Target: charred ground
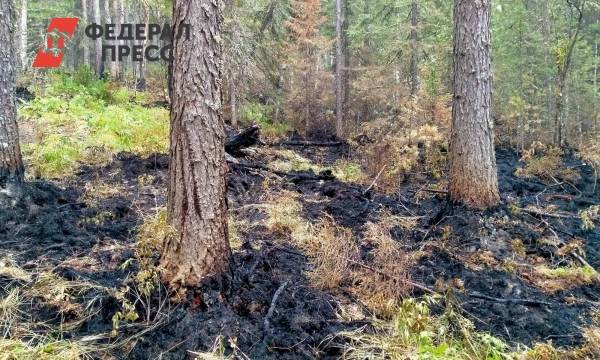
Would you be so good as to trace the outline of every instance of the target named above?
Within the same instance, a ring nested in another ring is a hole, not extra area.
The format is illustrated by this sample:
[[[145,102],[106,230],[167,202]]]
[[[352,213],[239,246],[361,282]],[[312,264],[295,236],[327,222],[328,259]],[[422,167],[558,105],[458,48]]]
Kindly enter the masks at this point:
[[[600,190],[595,186],[593,169],[570,153],[562,161],[580,173],[579,182],[526,180],[515,175],[515,170],[522,165],[516,152],[502,148],[496,151],[503,202],[498,208],[483,212],[448,205],[443,190],[432,190],[433,177],[418,174],[406,177],[396,193],[385,193],[364,185],[343,182],[326,173],[316,174],[311,171],[268,171],[266,164],[280,156],[276,151],[251,150],[230,166],[228,197],[231,212],[244,226],[236,231],[239,242],[234,251],[233,264],[234,281],[229,292],[222,294],[206,288],[204,293],[190,294],[189,304],[170,305],[164,291],[155,291],[150,302],[162,305],[152,308],[146,320],[133,321],[111,335],[114,314],[124,306],[116,290],[130,283],[130,274],[137,270],[135,240],[138,226],[165,204],[168,158],[162,154],[144,158],[122,153],[105,167],[81,167],[74,177],[59,181],[32,181],[28,185],[26,201],[13,209],[0,213],[0,245],[3,251],[3,264],[34,274],[33,279],[20,280],[4,271],[0,276],[1,296],[20,286],[37,283],[46,271],[66,282],[84,282],[98,285],[70,295],[64,302],[79,304],[73,311],[63,309],[58,301],[49,306],[41,295],[25,306],[21,320],[58,326],[82,316],[78,308],[95,309],[86,319],[61,335],[66,340],[101,334],[95,342],[104,346],[104,353],[135,359],[193,357],[194,351],[209,351],[219,344],[254,358],[339,358],[343,341],[334,335],[363,327],[368,333],[370,310],[352,290],[355,283],[347,283],[332,291],[315,288],[307,274],[315,268],[309,255],[266,225],[267,216],[262,207],[274,194],[286,191],[295,194],[302,205],[301,220],[315,224],[326,217],[356,234],[362,264],[372,263],[372,245],[363,240],[366,223],[377,221],[383,212],[417,220],[413,228],[394,227],[392,235],[406,254],[419,254],[409,270],[411,280],[444,295],[447,301],[458,305],[465,316],[473,321],[477,329],[501,338],[513,345],[552,341],[553,345],[573,347],[583,343],[582,332],[600,301],[600,289],[597,278],[541,277],[536,268],[573,267],[586,257],[591,268],[600,267],[600,227],[585,230],[578,212],[600,201]],[[293,146],[289,149],[325,167],[353,155],[346,146],[320,147]],[[352,319],[339,315],[346,307],[359,307],[365,316]],[[381,282],[395,282],[394,274],[379,273]],[[407,295],[420,296],[424,291],[412,288]]]

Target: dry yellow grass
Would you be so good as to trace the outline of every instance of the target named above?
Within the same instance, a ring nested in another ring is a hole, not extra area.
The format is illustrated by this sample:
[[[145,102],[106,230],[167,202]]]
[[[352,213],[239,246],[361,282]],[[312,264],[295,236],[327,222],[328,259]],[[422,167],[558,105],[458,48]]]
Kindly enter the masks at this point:
[[[316,249],[312,249],[314,258],[314,269],[310,275],[311,282],[317,287],[323,289],[333,289],[342,286],[346,282],[350,280],[352,274],[351,270],[354,265],[359,259],[359,247],[352,230],[338,225],[331,218],[324,218],[317,226],[314,242]]]
[[[370,255],[372,269],[362,267],[356,268],[354,275],[357,284],[354,289],[356,293],[370,309],[381,315],[390,316],[390,311],[407,292],[410,288],[407,282],[410,278],[408,270],[413,261],[409,255],[403,250],[398,242],[392,238],[391,231],[396,227],[405,228],[413,228],[416,224],[416,219],[397,216],[385,212],[380,215],[378,222],[365,224],[364,241],[374,247]]]
[[[266,226],[273,233],[291,241],[295,245],[302,249],[309,250],[314,247],[312,243],[314,240],[314,233],[313,226],[301,216],[302,204],[300,203],[298,194],[290,191],[285,190],[271,195],[265,205],[267,215]]]
[[[95,304],[98,298],[85,299],[89,290],[95,289],[101,292],[104,288],[91,283],[80,281],[69,281],[56,275],[50,271],[42,271],[35,273],[24,270],[15,265],[8,263],[5,259],[0,266],[0,275],[16,281],[10,291],[0,298],[0,360],[70,360],[91,358],[92,353],[98,354],[103,350],[96,341],[105,337],[101,336],[82,339],[60,340],[57,335],[77,328],[97,313]],[[41,304],[52,309],[70,321],[63,321],[58,325],[33,322],[27,309],[34,303]]]

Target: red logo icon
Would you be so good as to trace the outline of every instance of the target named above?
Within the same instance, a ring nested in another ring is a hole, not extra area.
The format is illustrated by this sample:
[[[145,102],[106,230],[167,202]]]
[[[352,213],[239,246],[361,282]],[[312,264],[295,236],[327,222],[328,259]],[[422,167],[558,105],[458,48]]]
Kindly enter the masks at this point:
[[[45,49],[41,48],[39,49],[32,66],[35,68],[56,68],[60,66],[64,57],[65,40],[70,40],[73,36],[79,20],[78,18],[52,18],[47,30]]]

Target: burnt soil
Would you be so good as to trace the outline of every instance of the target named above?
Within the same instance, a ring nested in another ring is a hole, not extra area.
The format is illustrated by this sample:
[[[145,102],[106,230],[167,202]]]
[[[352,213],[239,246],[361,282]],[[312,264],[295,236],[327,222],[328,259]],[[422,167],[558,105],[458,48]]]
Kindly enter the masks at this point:
[[[517,154],[507,149],[498,149],[497,155],[503,203],[498,208],[483,212],[448,205],[443,193],[432,193],[418,201],[415,195],[435,181],[425,175],[415,175],[404,179],[397,194],[383,193],[323,176],[319,179],[310,173],[276,176],[264,170],[237,165],[231,165],[228,191],[230,209],[252,225],[242,235],[244,244],[234,252],[233,263],[234,280],[227,294],[216,293],[209,285],[202,294],[193,294],[191,303],[171,306],[159,324],[112,354],[118,358],[145,359],[153,358],[174,359],[193,358],[192,351],[210,351],[219,336],[237,339],[237,347],[251,359],[290,359],[335,358],[341,354],[330,337],[338,332],[363,327],[366,322],[341,320],[337,315],[340,305],[354,301],[350,295],[320,291],[311,286],[305,274],[312,266],[301,251],[291,246],[284,246],[259,222],[265,215],[253,205],[263,202],[267,192],[285,189],[299,193],[305,219],[314,223],[326,213],[361,236],[365,222],[375,221],[383,209],[399,215],[420,217],[418,229],[394,231],[394,236],[407,251],[430,249],[411,270],[413,280],[432,287],[441,280],[461,279],[465,289],[451,292],[478,330],[489,332],[513,344],[526,344],[550,341],[559,346],[576,346],[582,342],[581,328],[587,324],[589,313],[600,300],[600,286],[588,285],[548,294],[517,273],[493,267],[472,266],[464,261],[467,255],[486,250],[499,260],[510,255],[510,239],[522,239],[527,253],[560,263],[569,259],[555,259],[555,250],[535,245],[538,238],[555,234],[565,243],[575,238],[581,239],[590,265],[600,270],[600,229],[582,231],[580,219],[546,218],[512,211],[510,206],[553,205],[560,211],[576,214],[584,206],[576,199],[584,197],[600,204],[600,190],[594,187],[593,170],[571,154],[565,157],[565,162],[581,171],[581,183],[560,185],[520,179],[513,174],[520,161]],[[134,256],[134,243],[138,224],[166,203],[166,181],[169,160],[164,154],[144,158],[121,153],[110,165],[102,167],[83,167],[71,178],[51,182],[33,181],[28,184],[27,199],[13,209],[0,211],[0,249],[20,266],[31,271],[47,269],[68,280],[87,280],[109,288],[121,287],[132,270],[121,266]],[[67,333],[66,339],[111,331],[111,318],[120,307],[112,292],[99,293],[101,311],[78,329]],[[296,148],[297,151],[316,162],[329,165],[350,153],[345,147],[319,148]],[[101,182],[120,190],[93,202],[83,200],[87,185]],[[47,308],[32,308],[33,320],[55,319]],[[264,322],[275,292],[285,283],[267,327]],[[254,153],[243,160],[258,165],[264,160]],[[12,283],[10,279],[0,278],[0,295]],[[123,328],[124,336],[137,334],[143,327]],[[450,236],[443,235],[450,226],[453,230]],[[575,303],[565,300],[573,297],[579,299]],[[263,186],[267,177],[271,188]],[[552,193],[571,197],[551,197]],[[434,239],[445,238],[442,245]]]

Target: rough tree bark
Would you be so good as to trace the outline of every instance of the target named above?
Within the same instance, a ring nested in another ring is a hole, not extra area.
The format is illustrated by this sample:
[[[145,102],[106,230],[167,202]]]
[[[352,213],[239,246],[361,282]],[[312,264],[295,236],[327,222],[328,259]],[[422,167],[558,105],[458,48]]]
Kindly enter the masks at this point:
[[[19,49],[20,65],[22,70],[26,70],[28,66],[27,61],[28,34],[28,28],[27,24],[28,14],[28,0],[21,0],[20,25],[20,34],[19,32],[20,45]]]
[[[13,20],[14,12],[12,1],[0,1],[0,207],[6,197],[15,199],[19,192],[20,185],[23,181],[24,170],[19,143],[15,94],[16,90],[16,62],[14,41],[15,37]]]
[[[491,83],[490,54],[491,50],[490,19],[490,0],[455,0],[454,5],[454,91],[452,129],[450,143],[450,170],[449,189],[450,199],[477,208],[488,208],[499,204],[499,197],[493,135],[493,125],[491,115]]]
[[[96,61],[95,66],[96,73],[98,76],[102,75],[103,70],[102,53],[102,38],[100,37],[95,40],[95,53],[96,51],[95,57]],[[94,23],[100,25],[102,24],[100,6],[100,0],[93,0],[93,15]]]
[[[179,232],[178,236],[165,242],[160,263],[166,269],[162,279],[174,288],[197,287],[210,278],[224,279],[223,275],[228,273],[231,252],[228,240],[227,219],[225,139],[222,109],[222,48],[220,37],[222,18],[220,1],[208,0],[175,0],[173,10],[173,30],[176,35],[185,23],[191,26],[191,38],[187,40],[183,37],[174,39],[174,53],[172,77],[171,138],[171,164],[169,172],[168,199],[168,211],[170,224]]]
[[[83,51],[83,61],[84,65],[89,66],[90,66],[90,59],[89,48],[86,37],[85,36],[81,42],[81,44]],[[82,20],[84,24],[88,24],[88,1],[86,0],[81,0],[82,12]]]
[[[342,139],[344,136],[344,105],[346,92],[344,88],[345,84],[345,67],[346,69],[344,29],[345,16],[344,11],[345,7],[344,0],[336,0],[336,72],[335,76],[336,98],[336,134],[337,138]]]

